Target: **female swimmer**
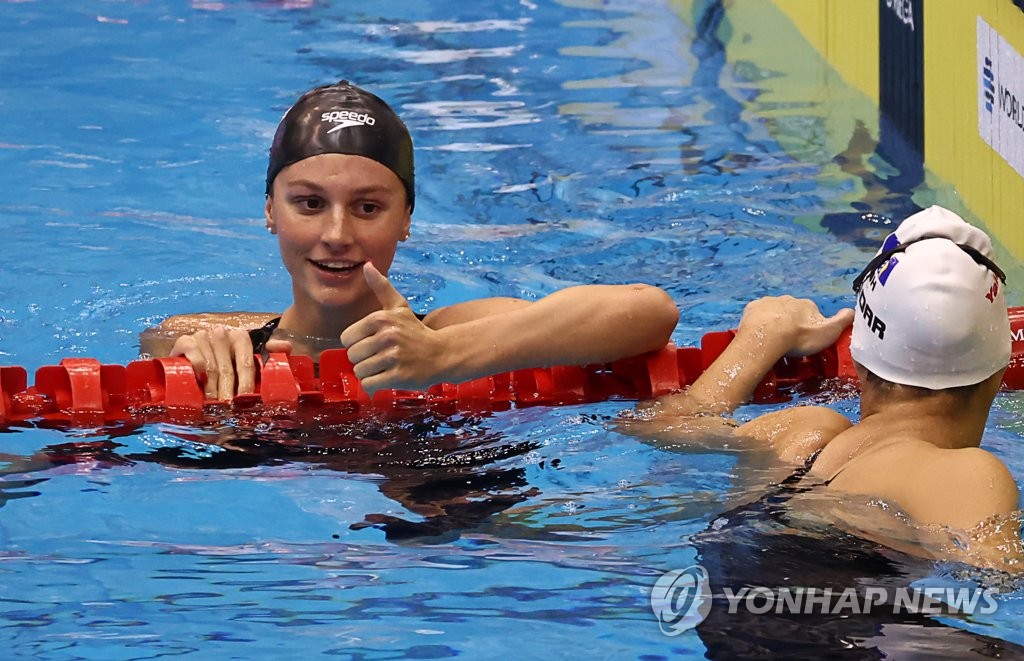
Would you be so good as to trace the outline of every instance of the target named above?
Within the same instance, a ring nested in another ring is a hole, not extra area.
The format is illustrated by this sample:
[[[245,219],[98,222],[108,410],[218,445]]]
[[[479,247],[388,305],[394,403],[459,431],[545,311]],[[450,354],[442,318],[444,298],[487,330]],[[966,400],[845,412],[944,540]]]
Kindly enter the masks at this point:
[[[279,351],[316,356],[325,348],[344,346],[366,392],[389,388],[422,390],[437,382],[460,382],[490,374],[529,367],[606,362],[664,347],[678,319],[678,308],[663,290],[646,284],[571,286],[534,302],[504,297],[468,301],[417,315],[386,277],[399,243],[408,240],[415,199],[412,140],[404,124],[382,99],[345,81],[306,92],[284,115],[271,145],[266,182],[266,228],[278,237],[282,259],[292,279],[293,303],[282,313],[214,313],[177,315],[143,334],[142,350],[152,355],[182,355],[191,361],[209,398],[224,399],[254,390],[254,352]]]

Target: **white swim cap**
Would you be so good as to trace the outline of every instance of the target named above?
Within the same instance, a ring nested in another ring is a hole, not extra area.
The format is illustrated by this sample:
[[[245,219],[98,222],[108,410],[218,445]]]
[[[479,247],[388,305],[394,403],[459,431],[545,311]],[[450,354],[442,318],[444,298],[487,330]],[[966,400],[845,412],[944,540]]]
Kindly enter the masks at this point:
[[[891,382],[937,390],[979,383],[1009,364],[1011,337],[1004,294],[1005,276],[992,261],[992,242],[986,234],[944,207],[932,206],[907,218],[883,243],[874,260],[854,283],[857,299],[850,349],[853,359],[878,376]]]

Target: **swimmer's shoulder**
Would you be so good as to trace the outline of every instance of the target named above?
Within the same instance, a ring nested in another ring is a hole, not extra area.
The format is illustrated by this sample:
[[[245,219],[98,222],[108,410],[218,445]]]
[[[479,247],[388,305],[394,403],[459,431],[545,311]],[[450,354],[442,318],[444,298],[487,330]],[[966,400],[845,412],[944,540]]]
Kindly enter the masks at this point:
[[[1018,509],[1019,493],[1016,482],[1006,465],[992,453],[980,447],[952,449],[936,448],[927,443],[909,458],[918,462],[907,486],[918,503],[919,514],[908,512],[922,523],[942,523],[957,529],[967,530],[979,522],[996,514],[1007,514]]]
[[[798,406],[762,415],[736,429],[736,435],[756,438],[770,445],[774,452],[783,460],[788,462],[801,463],[830,443],[836,437],[851,428],[852,424],[848,418],[831,408],[820,406]]]
[[[830,488],[851,493],[877,496],[893,502],[919,523],[944,525],[959,530],[968,530],[993,515],[1015,512],[1019,502],[1019,489],[1010,471],[1000,459],[987,450],[976,447],[952,449],[938,447],[922,439],[909,437],[892,440],[883,447],[855,458],[830,482]]]

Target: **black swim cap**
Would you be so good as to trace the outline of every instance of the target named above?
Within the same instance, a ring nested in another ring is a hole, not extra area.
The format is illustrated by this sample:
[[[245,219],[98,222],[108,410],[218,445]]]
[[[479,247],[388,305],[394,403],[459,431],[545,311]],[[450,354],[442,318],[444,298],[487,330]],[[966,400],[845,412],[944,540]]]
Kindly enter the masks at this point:
[[[358,155],[377,161],[393,171],[404,184],[410,209],[414,206],[414,165],[412,140],[404,124],[387,103],[375,95],[343,80],[335,84],[318,87],[307,92],[286,112],[277,129],[270,151],[266,182],[266,194],[271,194],[273,180],[284,167],[318,154],[332,153]]]

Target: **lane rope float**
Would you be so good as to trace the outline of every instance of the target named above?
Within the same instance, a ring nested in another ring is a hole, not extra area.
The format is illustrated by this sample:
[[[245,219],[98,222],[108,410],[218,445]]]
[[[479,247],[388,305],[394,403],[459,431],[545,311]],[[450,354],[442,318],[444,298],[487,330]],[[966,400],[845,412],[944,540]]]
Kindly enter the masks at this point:
[[[493,375],[458,384],[440,383],[425,391],[385,390],[370,396],[363,390],[344,349],[323,351],[319,360],[319,377],[312,357],[270,354],[265,361],[257,355],[256,393],[236,396],[228,402],[206,399],[189,361],[182,357],[136,360],[125,366],[103,364],[92,358],[70,357],[37,369],[30,385],[26,369],[16,366],[0,367],[0,424],[38,419],[76,424],[130,420],[134,417],[152,418],[153,411],[200,412],[209,405],[226,405],[242,410],[263,406],[279,408],[314,407],[344,407],[350,411],[372,408],[393,409],[427,407],[456,411],[493,411],[517,407],[577,404],[615,399],[646,399],[677,391],[691,385],[733,339],[734,330],[705,333],[699,347],[678,347],[671,343],[661,350],[605,364],[527,369]],[[857,383],[849,348],[849,330],[832,346],[813,356],[781,359],[758,385],[752,400],[760,404],[787,400],[795,387],[812,393],[831,381]],[[1024,307],[1011,308],[1012,358],[1002,381],[1005,390],[1024,389]]]

